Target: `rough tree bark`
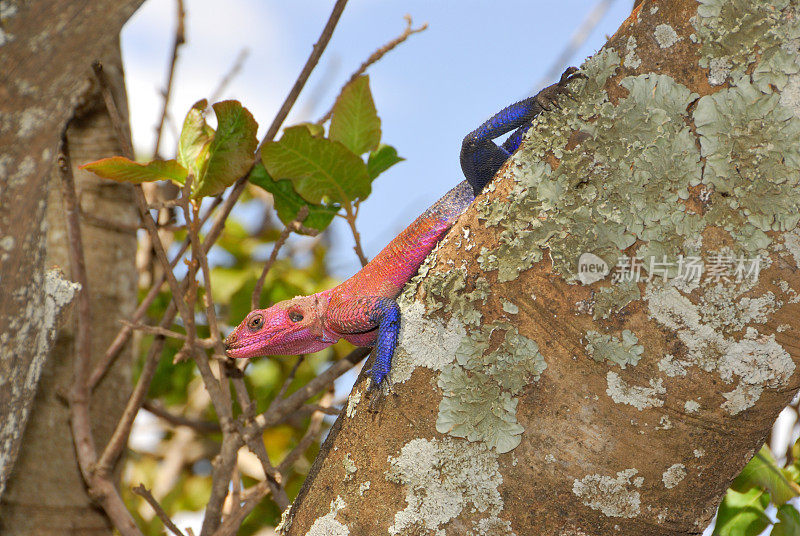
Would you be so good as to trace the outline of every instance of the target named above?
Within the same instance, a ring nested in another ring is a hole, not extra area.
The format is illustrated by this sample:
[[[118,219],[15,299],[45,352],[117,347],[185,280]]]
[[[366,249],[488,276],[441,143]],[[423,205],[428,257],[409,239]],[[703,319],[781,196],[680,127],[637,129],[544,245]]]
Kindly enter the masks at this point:
[[[454,228],[403,295],[401,345],[394,362],[393,390],[377,413],[371,413],[364,378],[358,382],[283,525],[283,534],[406,534],[677,535],[702,533],[730,482],[764,440],[774,420],[799,387],[800,331],[800,148],[799,4],[785,0],[644,0],[600,52],[582,67],[586,78],[573,84],[574,100],[538,119],[523,147]],[[627,281],[626,258],[643,258],[640,281]],[[618,282],[578,269],[580,262],[625,276]],[[698,281],[688,270],[701,262],[706,271]]]
[[[41,374],[53,343],[58,313],[76,292],[75,287],[52,272],[46,272],[45,252],[48,203],[48,183],[67,123],[85,103],[91,81],[91,63],[116,47],[120,28],[142,0],[117,2],[52,0],[31,4],[9,1],[0,6],[0,134],[0,244],[0,423],[0,491],[2,495],[15,464]],[[117,265],[128,252],[104,266],[106,273],[119,273],[133,284],[133,275]],[[46,477],[49,481],[68,469],[60,464],[57,470]],[[41,459],[30,459],[31,464],[43,463],[49,458],[40,451]],[[39,481],[39,493],[56,482]],[[6,504],[3,508],[3,523],[9,523],[9,511]],[[83,203],[97,201],[93,194],[86,194]],[[70,438],[50,436],[51,444]],[[68,265],[63,261],[48,258],[48,262],[57,262],[63,269]],[[56,417],[42,413],[41,423]],[[54,399],[58,393],[48,392],[46,396]],[[115,275],[108,284],[120,280]],[[71,451],[70,442],[62,444]]]
[[[69,419],[69,409],[63,399],[72,381],[75,355],[74,326],[76,310],[72,308],[58,331],[54,346],[42,372],[40,385],[22,441],[23,445],[0,507],[0,526],[6,534],[63,534],[66,526],[76,533],[112,533],[108,520],[89,497],[76,460]],[[65,143],[69,150],[78,198],[85,213],[81,226],[91,302],[93,360],[99,359],[119,329],[119,321],[131,317],[137,301],[137,276],[134,263],[138,217],[131,185],[106,181],[76,168],[81,164],[122,152],[94,73],[86,68],[83,73],[91,82],[66,130]],[[95,442],[101,446],[107,442],[123,410],[131,389],[130,368],[132,350],[128,347],[93,391],[91,408]],[[46,214],[47,228],[46,266],[70,267],[69,252],[60,175],[55,165],[50,177]],[[116,102],[126,103],[122,65],[118,42],[114,42],[101,60],[106,79],[112,83]],[[127,111],[122,109],[126,122]]]

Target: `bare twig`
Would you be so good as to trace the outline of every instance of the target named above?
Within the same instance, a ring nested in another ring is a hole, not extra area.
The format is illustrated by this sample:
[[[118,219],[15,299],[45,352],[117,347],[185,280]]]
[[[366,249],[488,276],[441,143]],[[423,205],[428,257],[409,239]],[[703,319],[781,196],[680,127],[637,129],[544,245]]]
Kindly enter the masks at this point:
[[[403,17],[406,21],[406,28],[399,36],[383,45],[371,54],[351,76],[348,81],[343,87],[350,83],[364,73],[368,67],[380,60],[384,55],[405,41],[409,36],[427,30],[428,24],[426,23],[417,28],[412,28],[412,17],[408,14]],[[329,119],[333,110],[333,106],[316,122],[320,124],[323,123]]]
[[[120,322],[132,329],[155,335],[159,335],[170,338],[188,341],[188,336],[159,326],[154,326],[137,323],[133,323],[123,320]],[[214,341],[210,339],[194,339],[191,343],[205,349],[212,348],[214,345]]]
[[[295,377],[298,369],[305,359],[305,355],[300,355],[291,370],[281,387],[274,400],[281,400],[285,395],[288,389]]]
[[[212,433],[221,431],[219,424],[215,422],[197,420],[174,414],[165,409],[158,402],[147,400],[142,403],[142,408],[152,413],[163,420],[174,426],[185,426],[193,429],[201,433]]]
[[[123,414],[97,465],[99,472],[108,472],[124,448],[134,419],[143,402],[148,388],[157,367],[158,357],[163,346],[163,337],[157,335],[151,346],[146,364],[147,374],[143,371]],[[134,196],[140,216],[158,258],[164,268],[163,272],[173,294],[173,298],[160,324],[164,329],[170,324],[177,308],[188,327],[193,321],[193,316],[182,296],[182,288],[178,283],[173,272],[153,219],[147,208],[147,203],[141,186],[134,186]],[[94,67],[108,113],[117,135],[123,154],[129,158],[133,158],[133,149],[129,135],[115,102],[101,66],[95,62]],[[224,427],[226,420],[230,422],[231,414],[214,405]],[[213,386],[206,385],[214,400]],[[190,268],[190,279],[194,277]],[[201,375],[205,372],[201,366]]]
[[[217,87],[212,93],[209,102],[213,103],[218,101],[222,94],[230,83],[238,74],[241,70],[250,52],[248,48],[242,48],[239,52],[230,70],[222,77]]]
[[[347,3],[347,0],[337,0],[330,16],[317,42],[313,47],[313,50],[290,92],[268,130],[265,136],[265,140],[261,144],[257,152],[260,154],[261,149],[266,141],[270,141],[274,138],[283,122],[291,109],[313,70],[318,62],[331,37],[341,15]]]
[[[116,426],[114,431],[97,463],[98,469],[104,471],[110,471],[114,464],[125,447],[135,418],[144,401],[151,382],[157,369],[160,355],[164,342],[164,336],[156,335],[148,351],[144,366],[136,385],[126,405],[124,412]],[[174,307],[172,309],[174,315]]]
[[[552,83],[553,80],[557,80],[564,69],[569,63],[577,51],[586,41],[594,29],[611,6],[615,0],[599,0],[585,18],[581,24],[574,32],[569,42],[564,48],[558,56],[552,63],[550,68],[540,80],[531,92],[531,95],[535,94],[542,88]]]
[[[260,483],[250,488],[252,492],[246,500],[244,505],[233,511],[213,534],[213,536],[235,536],[242,522],[247,516],[258,504],[265,497],[269,494],[269,487],[264,483]]]
[[[136,536],[141,534],[113,483],[105,472],[99,472],[94,469],[97,453],[92,433],[90,411],[90,393],[87,380],[91,359],[91,309],[89,297],[89,288],[79,221],[79,211],[71,163],[67,143],[63,142],[58,159],[65,213],[68,238],[70,263],[72,277],[82,285],[77,302],[75,349],[73,381],[68,395],[71,429],[81,473],[91,495],[102,507],[123,536]]]
[[[89,381],[90,390],[93,390],[113,363],[128,340],[133,330],[130,326],[124,325],[117,334],[104,355],[95,366]],[[148,293],[139,305],[129,321],[132,324],[137,324],[147,311],[152,302],[158,295],[167,276],[162,272],[152,285]],[[186,238],[170,264],[170,271],[176,266],[189,246],[189,239]],[[204,216],[200,226],[206,222],[213,212],[214,208],[221,203],[221,198],[215,198],[211,206]],[[171,324],[172,316],[166,323],[162,320],[161,327]],[[187,279],[184,279],[181,287],[184,291],[187,286]],[[205,243],[203,252],[207,252],[211,244]],[[164,317],[170,316],[166,312]]]
[[[168,515],[148,489],[142,484],[132,488],[132,492],[142,497],[153,509],[166,528],[167,528],[176,536],[185,536],[182,532],[172,521]]]
[[[354,213],[350,205],[345,205],[346,214],[343,216],[349,224],[355,243],[353,248],[363,268],[368,263],[368,259],[364,253],[361,244],[360,234],[356,227],[356,213]]]
[[[307,206],[303,206],[298,212],[297,217],[284,228],[279,237],[275,242],[271,253],[254,288],[251,298],[251,309],[257,309],[265,280],[268,273],[274,263],[281,248],[288,238],[292,231],[303,231],[314,236],[319,233],[315,230],[306,228],[302,226],[302,222],[307,218],[309,210]]]
[[[223,435],[223,443],[219,454],[215,459],[212,477],[212,492],[207,507],[201,535],[209,535],[220,526],[221,508],[225,498],[235,462],[237,452],[244,442],[232,425],[230,399],[222,394],[228,382],[220,383],[211,371],[208,361],[193,352],[199,370],[219,416]],[[136,188],[136,199],[140,214],[160,262],[164,268],[165,278],[173,294],[173,298],[159,325],[168,328],[176,312],[180,312],[185,321],[190,322],[191,314],[182,298],[186,285],[179,285],[171,269],[158,235],[156,226],[150,214],[141,189]],[[262,141],[262,145],[274,138],[328,43],[338,20],[346,4],[346,0],[337,0],[327,24],[293,87]],[[238,179],[217,215],[204,243],[199,244],[199,238],[191,245],[198,250],[207,251],[219,236],[230,212],[243,191],[247,181],[248,172]],[[125,128],[112,97],[107,88],[103,93],[109,113],[126,156],[132,157],[132,148],[129,134]],[[150,350],[149,363],[157,363],[156,354],[160,353],[163,337],[157,335]],[[212,334],[221,344],[213,310],[213,302],[209,302],[212,312],[209,316],[209,325]],[[115,432],[115,436],[127,435],[130,426],[126,419]],[[142,401],[132,399],[125,410],[137,410]],[[151,377],[138,383],[135,392],[148,386]],[[98,64],[96,71],[103,87],[103,73]],[[335,376],[328,369],[326,376],[330,382]],[[110,443],[107,450],[117,448],[118,442]],[[207,274],[207,258],[202,267]],[[198,222],[196,218],[187,218],[187,222],[193,221]],[[108,458],[116,458],[115,453],[110,453]],[[256,162],[260,154],[260,147],[256,157]],[[205,255],[201,254],[201,264]]]
[[[163,101],[162,110],[156,132],[156,137],[152,153],[154,159],[160,159],[160,146],[165,122],[168,112],[168,107],[172,90],[175,70],[179,49],[185,42],[185,13],[183,0],[176,0],[177,13],[176,28],[166,86],[163,92]]]
[[[249,449],[255,454],[261,465],[274,500],[281,510],[285,509],[290,503],[283,484],[283,480],[280,474],[271,463],[262,438],[250,436],[246,440]],[[237,399],[244,412],[244,422],[249,422],[253,417],[255,405],[251,401],[244,382],[241,376],[232,377],[232,382],[236,391]]]
[[[260,434],[267,428],[281,422],[303,405],[305,401],[326,387],[334,380],[346,372],[363,359],[368,356],[372,349],[368,347],[358,347],[343,358],[335,362],[327,369],[285,399],[274,399],[268,410],[257,416],[252,425],[248,427],[246,434]]]
[[[279,465],[277,469],[281,475],[286,475],[292,466],[305,452],[318,437],[321,431],[321,426],[326,412],[320,411],[315,411],[311,416],[309,425],[304,435],[298,443],[296,447],[290,451],[284,459]],[[322,397],[319,404],[320,408],[327,409],[333,400],[333,395],[330,389]]]
[[[297,411],[305,413],[313,413],[318,412],[323,413],[329,415],[337,415],[342,412],[342,408],[330,405],[325,406],[318,404],[307,404],[303,406]]]

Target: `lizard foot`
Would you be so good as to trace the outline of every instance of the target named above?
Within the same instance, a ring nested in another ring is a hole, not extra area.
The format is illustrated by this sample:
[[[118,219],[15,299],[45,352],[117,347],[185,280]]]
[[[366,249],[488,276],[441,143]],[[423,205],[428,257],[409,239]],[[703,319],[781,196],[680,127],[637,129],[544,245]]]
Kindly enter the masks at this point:
[[[562,94],[575,101],[575,98],[568,88],[569,83],[578,78],[586,78],[585,74],[579,72],[578,68],[571,66],[566,69],[561,76],[560,80],[556,83],[543,89],[537,94],[535,98],[537,102],[544,110],[548,111],[552,108],[561,109],[557,102],[558,97]]]
[[[371,376],[372,370],[366,372],[369,376],[369,387],[366,395],[370,398],[369,409],[370,412],[375,413],[379,412],[381,407],[387,396],[391,391],[391,385],[387,374],[379,383]]]

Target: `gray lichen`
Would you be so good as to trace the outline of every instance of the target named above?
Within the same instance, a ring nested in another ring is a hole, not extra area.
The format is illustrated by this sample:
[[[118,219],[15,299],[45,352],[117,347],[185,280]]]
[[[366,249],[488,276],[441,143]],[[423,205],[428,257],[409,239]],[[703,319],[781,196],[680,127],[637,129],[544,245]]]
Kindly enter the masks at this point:
[[[780,46],[794,39],[800,38],[800,26],[794,9],[789,0],[764,0],[757,2],[746,0],[699,0],[698,16],[692,19],[700,45],[700,66],[708,68],[713,67],[713,62],[729,66],[729,75],[735,84],[748,77],[747,70],[758,58],[756,51],[760,52],[761,58],[753,76],[761,86],[766,88],[766,83],[773,82],[780,87],[781,71],[784,71],[796,61]],[[709,80],[718,86],[726,81],[717,76]]]
[[[456,362],[445,366],[437,382],[443,393],[436,425],[439,432],[447,433],[455,437],[464,437],[472,441],[482,441],[499,453],[508,452],[518,445],[524,430],[516,418],[517,395],[528,385],[537,380],[547,366],[536,342],[519,334],[515,326],[507,322],[497,321],[463,339],[455,354]],[[502,340],[493,350],[488,351],[493,332],[502,333]]]
[[[393,524],[389,528],[389,534],[423,533],[444,536],[445,532],[442,526],[458,516],[471,504],[471,512],[479,512],[483,518],[475,523],[487,528],[491,526],[503,528],[503,532],[491,532],[492,535],[512,536],[510,524],[504,522],[498,518],[504,507],[498,488],[503,481],[497,460],[497,455],[481,444],[447,438],[441,440],[417,438],[410,441],[403,446],[398,456],[389,458],[390,468],[386,473],[387,480],[401,484],[405,490],[406,508],[396,513]]]
[[[398,301],[401,308],[403,321],[400,329],[398,345],[393,361],[391,375],[392,382],[404,382],[408,380],[416,367],[425,367],[438,372],[454,360],[455,353],[461,344],[466,334],[465,326],[453,315],[445,325],[441,320],[426,315],[424,303],[402,300]]]
[[[633,386],[624,381],[616,372],[607,371],[607,388],[606,392],[612,399],[616,403],[626,404],[634,407],[640,411],[646,409],[654,407],[660,407],[664,405],[664,401],[657,397],[666,393],[662,379],[649,379],[650,387]]]
[[[654,37],[660,48],[665,49],[670,47],[680,40],[680,38],[674,29],[669,24],[658,24],[654,30]]]
[[[483,258],[494,260],[490,267],[514,266],[515,272],[497,273],[500,281],[514,279],[518,272],[540,259],[546,247],[557,271],[569,281],[575,281],[578,255],[587,252],[597,255],[613,266],[625,248],[640,240],[645,243],[640,250],[642,258],[674,256],[683,248],[686,237],[698,235],[704,224],[700,216],[686,211],[682,199],[688,198],[688,188],[701,182],[700,155],[693,135],[687,124],[687,106],[698,96],[666,76],[645,74],[623,79],[621,85],[630,93],[614,107],[601,87],[621,62],[615,51],[603,50],[582,68],[589,79],[576,81],[574,91],[580,95],[580,103],[564,110],[565,117],[553,112],[537,118],[528,143],[524,145],[516,168],[512,166],[509,172],[516,183],[508,204],[478,203],[478,211],[489,226],[498,225],[500,246],[495,250],[482,251]],[[560,166],[554,171],[544,162],[549,152],[560,160]],[[579,144],[571,143],[579,132]]]
[[[644,350],[643,346],[638,344],[638,338],[631,331],[626,329],[621,334],[622,339],[590,330],[585,334],[586,348],[587,352],[591,358],[598,362],[607,361],[617,364],[624,369],[628,365],[636,365],[641,357]]]
[[[489,294],[489,282],[482,276],[475,279],[472,290],[466,291],[468,285],[466,268],[460,267],[451,270],[429,273],[424,283],[424,288],[426,292],[426,304],[428,313],[441,309],[456,316],[464,323],[470,325],[479,325],[482,316],[476,306],[483,303]]]
[[[701,308],[670,285],[650,285],[646,295],[651,318],[676,333],[686,350],[685,362],[701,367],[708,372],[717,371],[725,382],[737,383],[732,391],[723,395],[727,400],[721,406],[731,414],[735,415],[754,405],[765,387],[777,388],[787,385],[795,369],[795,365],[787,351],[776,342],[774,335],[762,335],[751,324],[746,328],[744,338],[735,334],[743,327],[743,322],[730,320],[746,318],[749,324],[764,323],[770,318],[774,296],[768,292],[757,298],[740,298],[736,291],[727,294],[729,301],[715,299],[713,291],[706,290]]]
[[[675,487],[685,478],[687,473],[684,465],[680,463],[675,463],[662,473],[662,482],[667,489],[671,489]]]
[[[624,62],[623,63],[624,67],[631,69],[637,69],[641,64],[641,59],[637,56],[636,51],[636,40],[634,36],[629,36],[626,45]]]
[[[622,282],[598,289],[594,296],[593,318],[596,319],[600,318],[605,319],[609,318],[612,314],[620,311],[631,302],[641,299],[641,293],[637,283],[634,281],[622,281]]]
[[[615,477],[596,474],[586,476],[579,480],[574,479],[572,493],[581,499],[583,504],[595,510],[600,511],[608,517],[632,518],[639,515],[641,501],[639,492],[635,488],[640,488],[645,480],[641,477],[632,478],[639,472],[634,467],[617,473]]]
[[[350,532],[348,527],[336,519],[338,512],[347,506],[344,500],[338,495],[331,503],[329,513],[315,520],[308,532],[307,531],[306,536],[348,536]]]
[[[711,206],[706,216],[707,224],[716,225],[730,232],[737,241],[738,249],[751,254],[768,246],[772,240],[764,233],[768,231],[787,231],[793,229],[800,219],[800,148],[795,141],[800,135],[800,120],[789,110],[783,107],[777,94],[764,95],[745,80],[738,85],[699,99],[693,118],[699,135],[702,155],[707,160],[702,183],[713,186],[715,192],[723,195]]]

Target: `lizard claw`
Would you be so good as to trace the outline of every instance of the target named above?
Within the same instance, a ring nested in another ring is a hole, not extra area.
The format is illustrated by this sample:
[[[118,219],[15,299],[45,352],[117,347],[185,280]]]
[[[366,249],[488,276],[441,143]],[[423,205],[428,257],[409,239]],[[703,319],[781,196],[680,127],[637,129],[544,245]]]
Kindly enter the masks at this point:
[[[578,68],[571,66],[566,69],[562,74],[558,82],[541,90],[536,96],[536,101],[545,111],[549,111],[553,107],[557,109],[562,109],[557,102],[558,96],[563,95],[572,100],[576,100],[573,94],[568,88],[569,83],[578,78],[586,78],[586,75],[578,70]]]
[[[391,386],[387,376],[378,384],[370,375],[369,379],[368,396],[370,398],[369,411],[373,413],[379,412],[382,405],[387,396],[391,391]],[[368,371],[369,374],[372,371]]]

